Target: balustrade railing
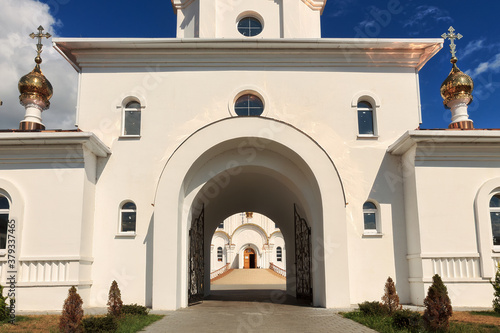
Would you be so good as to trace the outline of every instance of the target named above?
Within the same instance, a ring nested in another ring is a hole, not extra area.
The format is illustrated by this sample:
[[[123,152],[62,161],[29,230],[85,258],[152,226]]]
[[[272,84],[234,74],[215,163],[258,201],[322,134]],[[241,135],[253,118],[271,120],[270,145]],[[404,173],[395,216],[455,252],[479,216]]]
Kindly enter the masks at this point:
[[[219,269],[216,270],[212,272],[211,271],[210,278],[212,280],[228,271],[230,265],[229,263]]]
[[[286,277],[286,271],[283,269],[277,266],[272,263],[270,263],[270,267],[268,267],[276,273],[284,277]]]

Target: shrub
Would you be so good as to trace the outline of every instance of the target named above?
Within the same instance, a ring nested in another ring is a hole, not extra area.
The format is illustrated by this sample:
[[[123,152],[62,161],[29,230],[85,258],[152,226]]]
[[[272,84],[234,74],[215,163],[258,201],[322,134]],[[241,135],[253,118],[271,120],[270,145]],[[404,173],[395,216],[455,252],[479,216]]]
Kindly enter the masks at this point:
[[[149,309],[144,306],[136,304],[130,304],[128,305],[123,305],[122,310],[122,314],[141,315],[148,315]]]
[[[432,332],[436,332],[447,331],[449,326],[449,319],[453,314],[451,303],[448,295],[446,286],[443,283],[439,275],[437,274],[433,276],[433,284],[429,287],[427,296],[424,300],[425,311],[423,317],[425,328]]]
[[[5,296],[4,298],[3,293],[3,287],[4,286],[0,285],[0,321],[3,321],[9,317],[9,311],[8,306],[6,301],[7,297]]]
[[[59,328],[61,332],[68,333],[79,333],[83,331],[81,324],[81,321],[84,313],[82,307],[83,302],[76,289],[73,285],[69,290],[68,296],[64,303],[62,314],[60,319]]]
[[[396,311],[402,309],[402,307],[399,302],[399,297],[397,294],[396,290],[395,285],[391,277],[388,277],[388,278],[385,285],[385,293],[383,297],[382,296],[383,305],[386,309],[388,311],[389,315],[391,315]]]
[[[382,316],[387,315],[387,311],[385,307],[377,301],[369,302],[368,301],[358,304],[359,308],[359,310],[366,316]]]
[[[82,325],[85,332],[99,332],[103,333],[114,332],[117,330],[118,326],[116,320],[112,317],[108,315],[104,317],[96,317],[92,316],[82,320]]]
[[[494,289],[493,309],[496,313],[500,313],[500,263],[497,265],[497,269],[494,281],[490,281]]]
[[[117,317],[121,316],[123,303],[121,299],[121,294],[120,290],[116,281],[114,280],[111,285],[109,292],[107,306],[108,304],[108,313],[110,316]]]
[[[400,330],[407,330],[410,332],[420,332],[422,329],[422,318],[420,313],[406,309],[402,310],[398,310],[393,313],[392,318],[394,327]]]

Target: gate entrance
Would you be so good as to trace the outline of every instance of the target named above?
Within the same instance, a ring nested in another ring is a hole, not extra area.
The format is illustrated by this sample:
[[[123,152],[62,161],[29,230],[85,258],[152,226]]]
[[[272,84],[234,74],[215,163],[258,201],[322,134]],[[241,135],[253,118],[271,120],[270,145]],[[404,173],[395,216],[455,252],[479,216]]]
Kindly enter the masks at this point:
[[[296,298],[301,299],[312,300],[311,267],[311,242],[310,238],[311,234],[311,230],[305,219],[301,217],[297,211],[297,207],[294,205],[295,227],[295,249],[296,271]]]
[[[204,263],[204,206],[198,218],[194,219],[189,233],[190,242],[189,253],[189,275],[188,298],[189,304],[200,302],[204,296],[204,274],[205,270]]]

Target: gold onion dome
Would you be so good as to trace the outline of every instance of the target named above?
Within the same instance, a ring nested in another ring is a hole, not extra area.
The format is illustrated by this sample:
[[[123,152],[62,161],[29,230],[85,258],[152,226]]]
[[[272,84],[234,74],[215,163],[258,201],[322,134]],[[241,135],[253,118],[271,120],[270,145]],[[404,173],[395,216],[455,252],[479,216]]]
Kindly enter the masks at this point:
[[[39,106],[43,109],[48,109],[50,105],[49,101],[53,94],[53,88],[51,84],[47,78],[42,74],[40,67],[41,60],[38,56],[35,60],[36,64],[37,63],[33,70],[28,74],[21,78],[18,84],[18,88],[21,95],[19,96],[21,104],[25,106],[28,104],[35,104]]]
[[[444,100],[445,105],[454,100],[464,98],[468,98],[469,100],[467,104],[471,103],[473,99],[472,93],[474,86],[472,78],[468,75],[462,72],[457,66],[457,59],[458,58],[454,57],[450,60],[453,65],[452,69],[449,75],[443,83],[440,89],[441,95]]]

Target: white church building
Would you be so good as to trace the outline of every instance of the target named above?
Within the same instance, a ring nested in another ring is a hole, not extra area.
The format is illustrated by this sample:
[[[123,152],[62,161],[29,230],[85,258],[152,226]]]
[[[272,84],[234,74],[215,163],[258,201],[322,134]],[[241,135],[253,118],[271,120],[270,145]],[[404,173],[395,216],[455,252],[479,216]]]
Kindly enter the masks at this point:
[[[315,307],[340,308],[368,300],[380,300],[387,276],[394,278],[401,303],[422,304],[433,275],[441,274],[454,306],[490,306],[494,291],[489,283],[500,260],[500,130],[475,130],[466,108],[472,100],[472,80],[455,66],[440,91],[453,117],[449,129],[420,130],[419,70],[443,47],[443,39],[321,39],[320,17],[327,0],[171,0],[177,16],[177,38],[154,39],[82,38],[53,38],[53,45],[79,74],[76,131],[53,130],[44,128],[42,112],[48,112],[52,88],[40,70],[40,56],[34,70],[20,80],[19,87],[26,115],[18,130],[0,131],[0,283],[5,284],[11,273],[17,276],[16,299],[19,310],[60,310],[72,284],[77,287],[86,307],[105,307],[111,281],[117,280],[125,303],[140,303],[159,310],[179,309],[210,293],[210,273],[229,263],[234,268],[245,268],[244,251],[254,250],[253,266],[267,269],[271,262],[286,270],[287,294],[310,299]],[[256,226],[236,227],[241,212],[254,212],[253,219],[265,216],[266,226],[252,242],[237,237]],[[15,228],[15,252],[11,251],[8,233]],[[277,247],[281,247],[281,261],[277,261]],[[221,262],[217,252],[222,247]]]

